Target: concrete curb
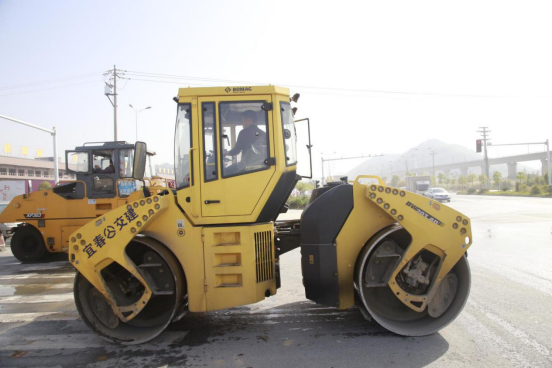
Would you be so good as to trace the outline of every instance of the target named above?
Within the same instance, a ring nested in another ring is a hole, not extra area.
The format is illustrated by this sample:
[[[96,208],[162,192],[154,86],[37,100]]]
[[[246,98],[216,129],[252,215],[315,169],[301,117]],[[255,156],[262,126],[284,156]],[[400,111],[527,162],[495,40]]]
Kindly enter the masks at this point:
[[[522,195],[506,195],[498,194],[494,195],[490,194],[465,194],[457,193],[457,195],[470,196],[479,196],[498,197],[503,197],[522,198],[543,198],[552,199],[552,196],[542,196]]]

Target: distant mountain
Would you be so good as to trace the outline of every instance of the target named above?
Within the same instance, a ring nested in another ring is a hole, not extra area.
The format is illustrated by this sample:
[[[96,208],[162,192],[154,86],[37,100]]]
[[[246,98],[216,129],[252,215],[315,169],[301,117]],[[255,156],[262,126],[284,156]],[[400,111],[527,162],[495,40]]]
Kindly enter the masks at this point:
[[[446,143],[436,139],[432,139],[424,142],[415,147],[409,149],[401,154],[393,154],[372,158],[363,162],[348,172],[346,175],[352,178],[362,174],[369,174],[389,177],[395,173],[403,177],[407,169],[412,172],[415,169],[422,169],[427,175],[431,174],[433,158],[431,152],[434,151],[435,166],[466,161],[483,160],[483,154],[476,152],[465,147],[459,145]],[[491,176],[494,171],[500,171],[503,177],[507,177],[508,170],[506,164],[501,165],[494,165],[490,167]],[[518,164],[517,171],[524,171],[528,173],[540,172],[541,171],[523,164]],[[468,172],[478,175],[482,173],[480,167],[471,167]],[[458,173],[460,170],[451,170],[451,173]]]

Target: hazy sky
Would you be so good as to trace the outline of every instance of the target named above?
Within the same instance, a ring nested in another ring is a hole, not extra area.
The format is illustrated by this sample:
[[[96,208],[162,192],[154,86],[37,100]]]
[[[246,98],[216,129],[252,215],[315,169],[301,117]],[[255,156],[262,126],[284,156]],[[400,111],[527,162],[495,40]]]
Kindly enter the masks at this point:
[[[135,141],[135,114],[128,105],[153,108],[139,114],[139,139],[147,141],[149,148],[159,153],[158,162],[172,161],[176,106],[172,99],[179,87],[199,85],[274,84],[286,86],[301,94],[298,117],[311,117],[316,175],[320,172],[320,153],[346,155],[401,152],[428,139],[434,138],[474,149],[477,126],[490,126],[494,143],[541,141],[552,137],[552,3],[548,1],[461,1],[352,2],[296,1],[263,2],[259,1],[0,1],[0,113],[46,127],[58,127],[60,150],[69,149],[86,141],[112,140],[113,136],[113,109],[103,92],[103,73],[114,66],[129,71],[184,76],[188,79],[150,78],[159,82],[132,80],[122,81],[119,99],[119,139]],[[25,144],[33,157],[36,148],[43,148],[45,156],[53,154],[50,137],[46,134],[0,119],[0,145],[11,142],[15,155]],[[195,80],[188,77],[209,78],[213,81]]]

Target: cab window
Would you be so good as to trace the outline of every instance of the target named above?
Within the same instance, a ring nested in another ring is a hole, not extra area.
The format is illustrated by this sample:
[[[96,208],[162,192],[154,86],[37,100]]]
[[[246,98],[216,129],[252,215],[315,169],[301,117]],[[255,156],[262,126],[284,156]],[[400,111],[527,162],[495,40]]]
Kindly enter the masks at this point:
[[[293,120],[293,116],[290,104],[289,102],[281,102],[280,105],[281,109],[282,127],[284,143],[284,150],[286,158],[286,165],[289,166],[297,164],[297,152],[296,143],[297,139],[295,125]]]
[[[115,168],[113,164],[113,150],[98,150],[93,152],[93,173],[115,173]]]
[[[178,104],[175,138],[175,174],[177,189],[188,187],[190,184],[190,159],[189,155],[191,146],[191,104]]]
[[[268,113],[262,109],[264,101],[248,101],[246,102],[221,102],[219,105],[220,132],[221,142],[223,149],[221,153],[222,161],[222,177],[225,178],[249,173],[267,169],[269,166],[265,161],[269,157],[268,134]]]
[[[133,165],[134,153],[134,149],[120,149],[119,152],[119,174],[121,178],[133,178]]]
[[[94,192],[99,193],[113,193],[114,187],[114,182],[113,178],[110,177],[105,175],[95,175],[94,178],[94,184],[93,186]]]
[[[89,166],[89,159],[90,157],[88,152],[68,151],[66,153],[66,162],[68,163],[67,168],[70,171],[80,173],[88,173],[90,169]]]
[[[203,113],[202,111],[203,123],[203,140],[204,172],[204,178],[205,182],[216,180],[218,176],[217,169],[217,164],[215,122],[215,103],[211,102],[207,103],[202,104]]]

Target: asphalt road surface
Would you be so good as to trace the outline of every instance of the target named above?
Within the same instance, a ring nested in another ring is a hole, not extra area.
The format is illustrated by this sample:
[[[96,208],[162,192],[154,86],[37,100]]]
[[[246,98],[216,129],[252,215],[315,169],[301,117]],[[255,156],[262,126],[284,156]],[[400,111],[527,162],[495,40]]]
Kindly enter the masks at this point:
[[[434,366],[552,367],[552,199],[454,196],[450,205],[472,218],[474,244],[468,252],[472,273],[472,289],[468,303],[457,320],[440,332],[427,337],[407,338],[393,335],[373,322],[364,320],[357,309],[341,311],[315,304],[305,299],[301,283],[300,256],[298,249],[281,257],[282,286],[277,295],[254,305],[201,314],[189,314],[150,343],[132,347],[115,346],[94,335],[77,316],[72,296],[73,268],[62,258],[52,262],[22,265],[8,251],[0,253],[0,367],[76,367],[81,366],[104,367],[182,367],[355,367],[384,366],[411,367]],[[286,216],[297,216],[299,211],[293,211]]]

